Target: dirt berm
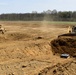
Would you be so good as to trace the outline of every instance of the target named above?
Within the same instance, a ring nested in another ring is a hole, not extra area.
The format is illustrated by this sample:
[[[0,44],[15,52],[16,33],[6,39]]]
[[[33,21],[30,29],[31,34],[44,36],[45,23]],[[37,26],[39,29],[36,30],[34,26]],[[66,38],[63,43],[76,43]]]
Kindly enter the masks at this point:
[[[51,44],[52,50],[54,54],[59,53],[57,54],[67,53],[71,55],[72,56],[74,56],[76,52],[76,39],[70,38],[57,38],[59,39],[55,39],[51,41]]]

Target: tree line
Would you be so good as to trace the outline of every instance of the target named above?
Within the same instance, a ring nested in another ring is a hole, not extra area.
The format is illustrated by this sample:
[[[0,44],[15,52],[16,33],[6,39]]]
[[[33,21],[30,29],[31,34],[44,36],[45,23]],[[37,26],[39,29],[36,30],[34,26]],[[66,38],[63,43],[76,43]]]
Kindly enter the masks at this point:
[[[0,20],[5,21],[5,20],[10,21],[8,20],[13,21],[19,21],[17,20],[22,21],[41,21],[45,20],[50,21],[76,21],[76,11],[72,12],[73,11],[62,11],[64,12],[61,11],[57,12],[55,11],[51,13],[44,13],[46,12],[42,13],[16,13],[12,14],[14,13],[8,14],[1,14],[0,16]]]

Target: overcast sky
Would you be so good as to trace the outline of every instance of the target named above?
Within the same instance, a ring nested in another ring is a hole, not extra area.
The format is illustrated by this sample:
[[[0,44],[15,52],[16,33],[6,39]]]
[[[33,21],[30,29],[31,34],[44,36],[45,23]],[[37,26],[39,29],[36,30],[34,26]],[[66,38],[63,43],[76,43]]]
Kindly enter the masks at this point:
[[[40,12],[45,11],[49,9],[50,10],[56,9],[58,11],[76,11],[76,0],[0,0],[0,14],[3,13],[31,13],[29,12],[35,11]]]

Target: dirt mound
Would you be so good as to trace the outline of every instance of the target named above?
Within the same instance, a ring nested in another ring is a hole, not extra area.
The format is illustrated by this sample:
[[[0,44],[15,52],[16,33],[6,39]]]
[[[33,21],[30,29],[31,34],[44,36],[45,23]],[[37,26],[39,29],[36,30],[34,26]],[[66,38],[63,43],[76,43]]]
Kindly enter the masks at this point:
[[[31,38],[31,35],[22,33],[8,33],[10,34],[0,35],[0,42],[9,41],[19,40],[18,41],[20,40],[27,39]]]
[[[10,41],[14,41],[25,40],[29,40],[32,36],[32,35],[25,33],[27,34],[23,33],[19,33],[15,32],[17,33],[13,33],[3,34],[5,35],[1,34],[0,35],[0,42],[4,42],[7,41],[5,42]]]
[[[67,53],[71,55],[72,57],[76,52],[76,39],[67,38],[63,38],[59,39],[60,38],[56,39],[52,41],[51,40],[51,45],[53,53],[59,53],[59,54],[63,53]]]
[[[31,36],[27,34],[19,33],[10,33],[6,35],[6,38],[9,40],[21,40],[26,38],[30,38]]]
[[[44,69],[41,71],[40,72],[38,75],[76,75],[76,61],[71,61],[67,63],[62,65],[63,64],[58,63],[57,65],[50,67],[48,67]]]

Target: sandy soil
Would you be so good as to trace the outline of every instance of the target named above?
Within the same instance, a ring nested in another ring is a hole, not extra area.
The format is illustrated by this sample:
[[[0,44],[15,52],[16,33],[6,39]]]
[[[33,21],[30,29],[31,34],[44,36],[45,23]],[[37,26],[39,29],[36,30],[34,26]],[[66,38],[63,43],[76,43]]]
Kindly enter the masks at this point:
[[[51,67],[57,65],[59,62],[62,66],[62,64],[70,62],[76,59],[71,58],[67,59],[63,59],[61,58],[57,55],[53,55],[52,50],[50,44],[51,40],[55,39],[59,35],[67,32],[67,29],[68,25],[61,25],[51,24],[47,22],[30,22],[26,21],[28,22],[14,21],[2,21],[0,22],[6,30],[5,34],[0,34],[0,75],[1,75],[47,75],[40,72],[42,72],[43,69],[44,71],[45,74],[45,71],[44,69],[48,68],[46,67]],[[50,74],[46,74],[49,75],[53,75],[52,72],[54,72],[52,68],[52,71],[50,68]],[[65,75],[73,75],[71,74],[67,74],[65,71]],[[74,69],[73,70],[73,71],[76,70],[76,68]],[[74,75],[76,74],[76,72],[73,74]],[[61,72],[57,70],[59,73]],[[56,74],[58,73],[54,74],[54,75],[58,75]],[[73,65],[75,64],[76,66],[75,62]],[[56,68],[58,67],[53,67]]]

